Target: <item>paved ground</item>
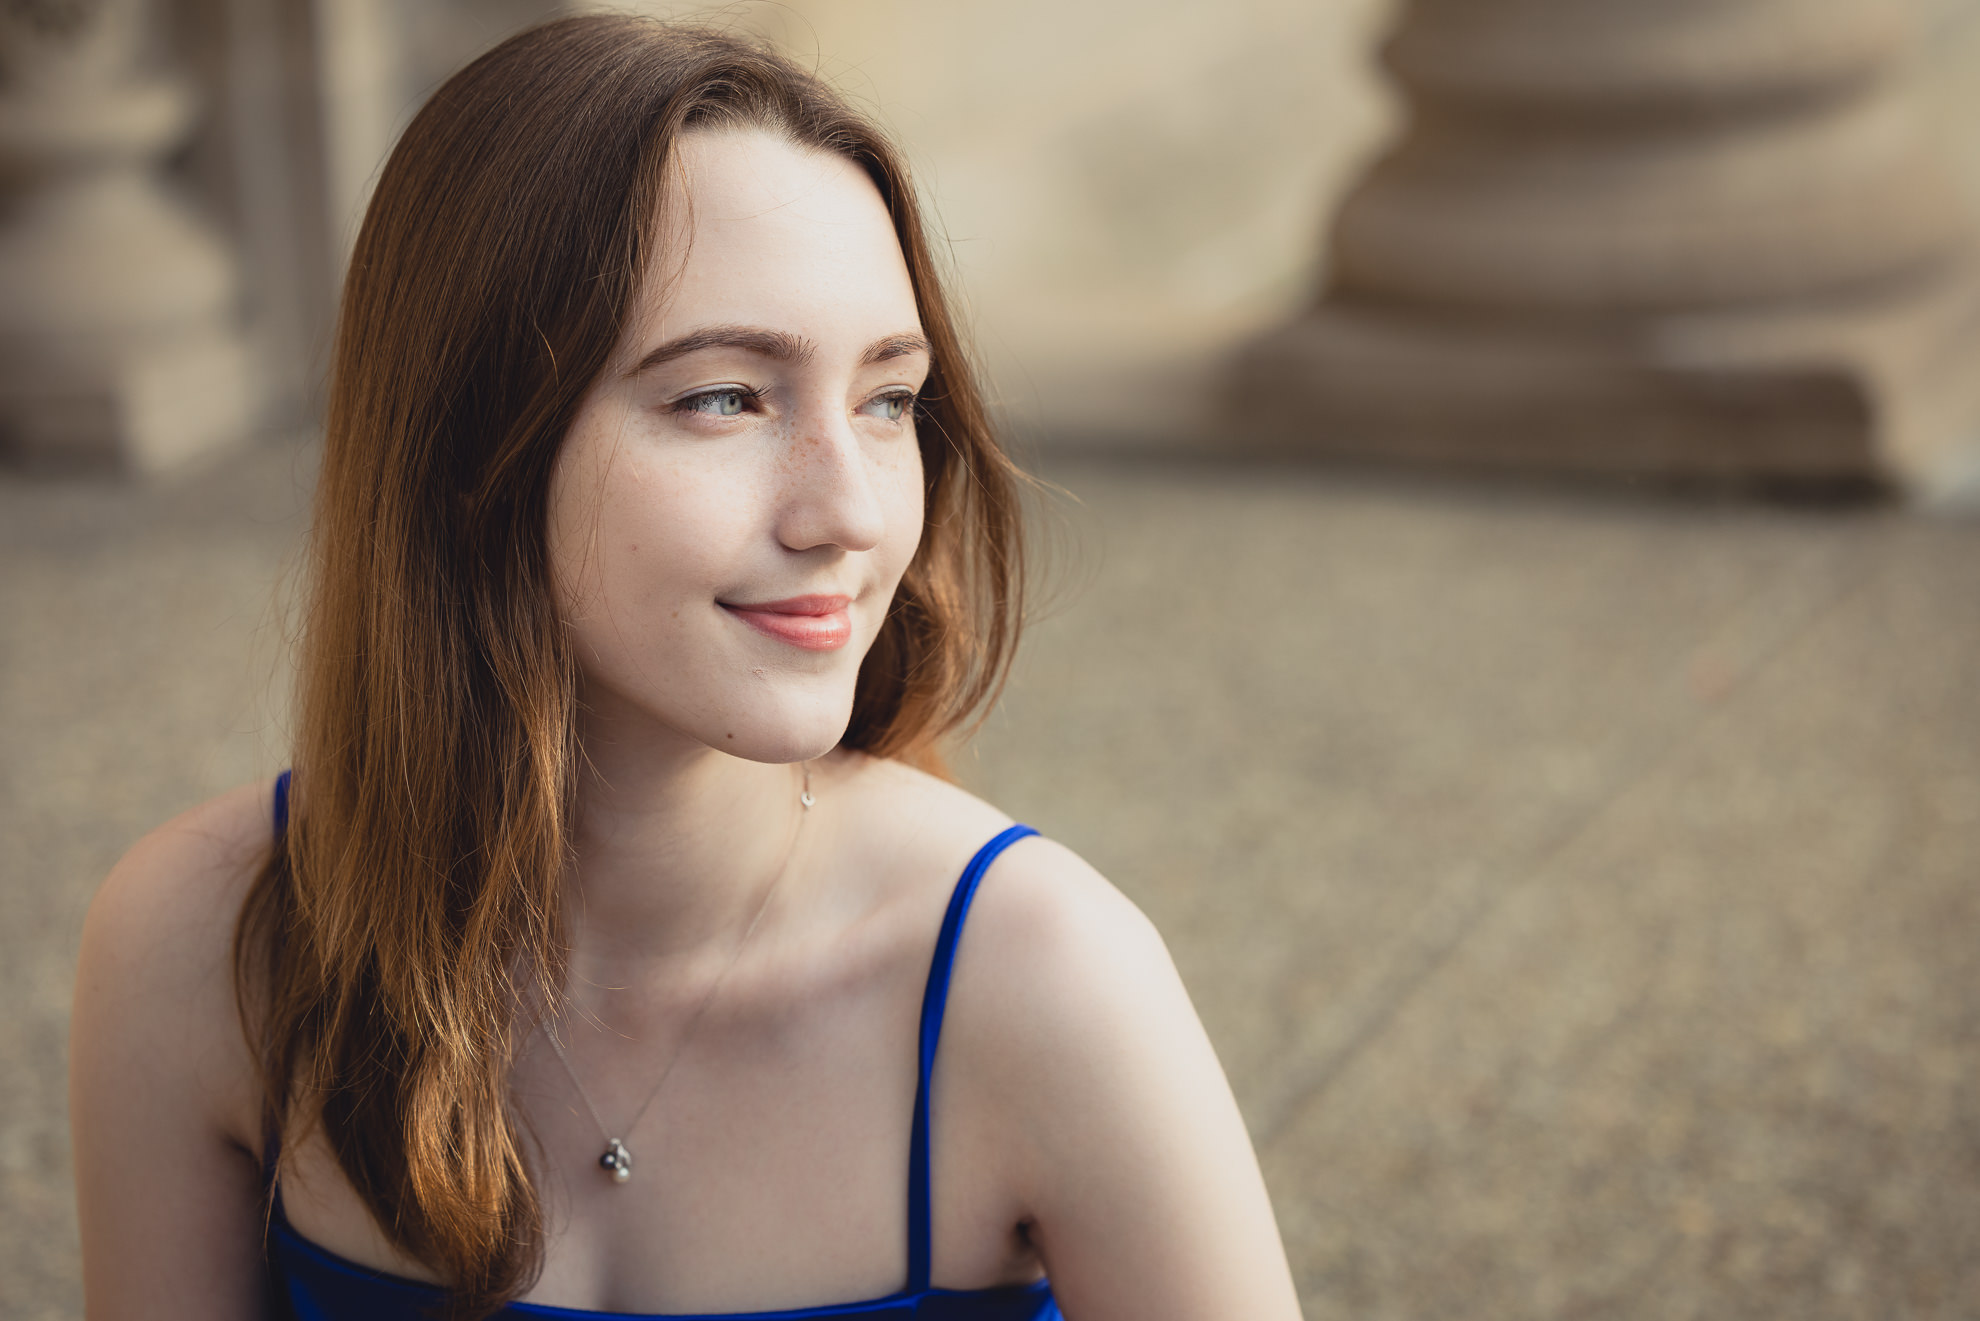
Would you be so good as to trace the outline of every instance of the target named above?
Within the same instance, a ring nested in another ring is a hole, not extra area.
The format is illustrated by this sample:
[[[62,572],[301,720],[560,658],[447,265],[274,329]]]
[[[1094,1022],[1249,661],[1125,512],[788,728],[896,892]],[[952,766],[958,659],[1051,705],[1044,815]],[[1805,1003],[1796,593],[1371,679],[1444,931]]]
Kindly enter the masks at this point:
[[[1388,482],[1286,469],[1064,461],[1049,472],[1079,499],[1055,506],[1062,580],[1003,709],[959,768],[966,780],[1093,859],[1149,910],[1168,937],[1229,1068],[1264,1158],[1310,1317],[1963,1317],[1980,1308],[1980,780],[1980,521]],[[137,833],[185,804],[278,763],[279,580],[298,534],[296,461],[272,448],[173,489],[147,492],[0,483],[0,1004],[0,1293],[0,1318],[77,1317],[60,1073],[74,935],[93,883]]]

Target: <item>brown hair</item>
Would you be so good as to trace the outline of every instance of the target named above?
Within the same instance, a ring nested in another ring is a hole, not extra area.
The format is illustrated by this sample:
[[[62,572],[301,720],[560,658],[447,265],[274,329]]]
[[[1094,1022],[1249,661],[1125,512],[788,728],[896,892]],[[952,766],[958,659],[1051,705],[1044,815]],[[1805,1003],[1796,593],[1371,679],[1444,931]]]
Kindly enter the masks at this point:
[[[509,39],[449,80],[417,114],[385,166],[354,249],[336,341],[301,644],[292,816],[242,910],[234,951],[238,994],[265,1088],[272,1134],[294,1141],[319,1122],[343,1171],[389,1240],[448,1280],[455,1315],[484,1315],[527,1288],[540,1265],[544,1228],[507,1082],[528,1005],[556,1004],[566,955],[559,903],[574,802],[576,666],[549,590],[545,496],[554,456],[584,392],[609,359],[652,267],[658,208],[679,134],[702,127],[757,126],[858,163],[874,181],[894,220],[934,362],[917,414],[927,514],[919,547],[858,678],[846,747],[918,760],[995,697],[1015,642],[1022,598],[1016,472],[993,440],[898,151],[819,80],[778,55],[730,35],[617,15],[559,20]]]

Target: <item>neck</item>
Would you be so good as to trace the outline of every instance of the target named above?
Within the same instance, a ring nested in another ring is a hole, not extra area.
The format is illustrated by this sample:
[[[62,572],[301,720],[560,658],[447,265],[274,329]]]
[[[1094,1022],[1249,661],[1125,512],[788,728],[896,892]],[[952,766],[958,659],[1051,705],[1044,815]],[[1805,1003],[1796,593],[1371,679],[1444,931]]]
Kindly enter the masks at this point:
[[[589,716],[580,735],[584,750],[574,834],[575,863],[570,890],[574,971],[615,982],[634,965],[685,958],[732,943],[793,859],[801,815],[802,767],[744,760],[637,721]]]

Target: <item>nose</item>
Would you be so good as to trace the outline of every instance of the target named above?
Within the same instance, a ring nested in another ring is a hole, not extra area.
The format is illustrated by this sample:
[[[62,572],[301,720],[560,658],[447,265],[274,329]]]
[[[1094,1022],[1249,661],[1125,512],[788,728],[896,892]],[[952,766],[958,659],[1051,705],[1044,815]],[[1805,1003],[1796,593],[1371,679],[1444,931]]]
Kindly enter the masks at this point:
[[[875,460],[866,453],[848,418],[813,414],[801,421],[789,439],[786,458],[788,469],[777,532],[781,544],[798,551],[828,546],[850,551],[869,551],[879,544],[885,531],[883,507],[876,482]]]

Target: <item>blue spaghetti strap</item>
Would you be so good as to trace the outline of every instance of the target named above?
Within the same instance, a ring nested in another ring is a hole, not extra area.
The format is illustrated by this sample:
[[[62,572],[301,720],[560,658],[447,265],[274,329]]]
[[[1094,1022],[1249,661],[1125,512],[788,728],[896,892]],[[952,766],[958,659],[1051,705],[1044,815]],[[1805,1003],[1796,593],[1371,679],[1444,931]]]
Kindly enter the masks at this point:
[[[1010,826],[981,847],[966,866],[954,889],[940,930],[927,981],[920,1017],[918,1082],[912,1128],[909,1183],[909,1252],[907,1292],[917,1293],[931,1288],[932,1225],[929,1115],[931,1077],[944,1016],[952,969],[961,929],[976,890],[986,870],[1009,845],[1039,832],[1022,824]]]
[[[279,1152],[280,1130],[278,1121],[271,1115],[266,1117],[262,1158],[262,1173],[263,1195],[271,1205],[279,1194],[275,1186],[276,1164]],[[284,769],[277,777],[274,788],[273,811],[274,835],[279,842],[288,824],[291,769]]]

